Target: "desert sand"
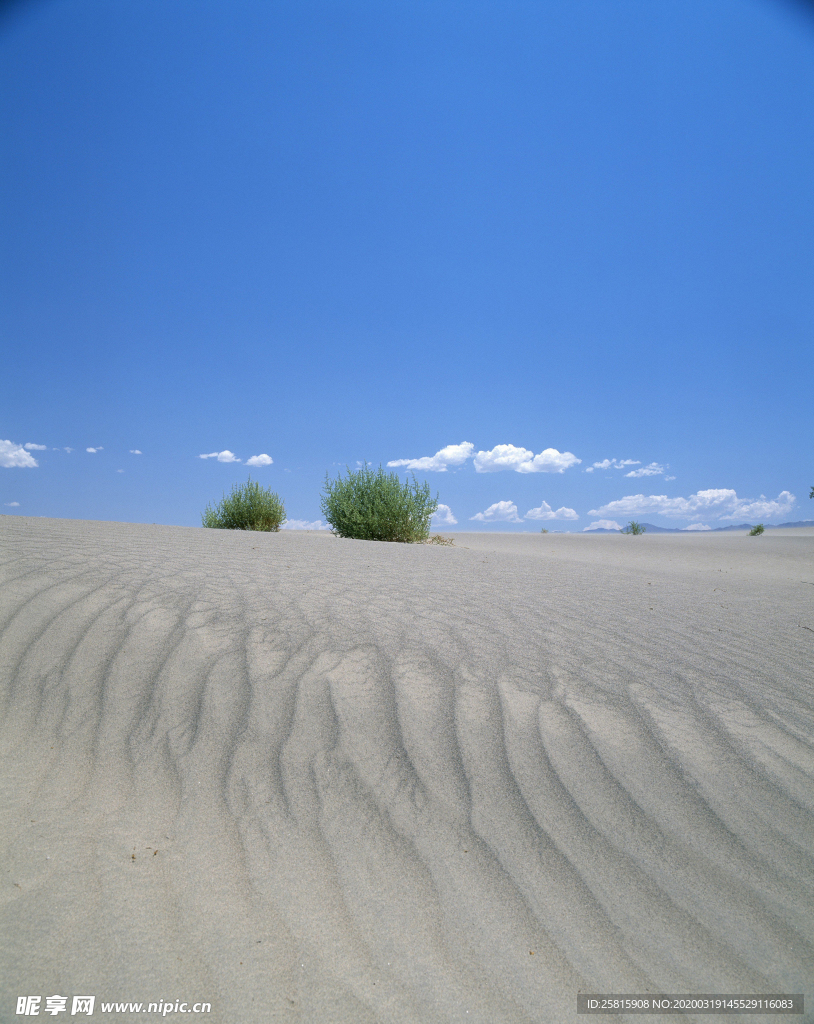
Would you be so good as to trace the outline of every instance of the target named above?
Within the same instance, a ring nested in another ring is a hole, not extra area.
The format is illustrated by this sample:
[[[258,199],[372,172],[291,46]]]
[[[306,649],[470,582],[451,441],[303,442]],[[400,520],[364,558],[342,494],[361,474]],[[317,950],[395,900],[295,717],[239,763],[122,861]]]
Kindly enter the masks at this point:
[[[230,1024],[275,1021],[327,1024],[577,1022],[576,993],[805,993],[807,1020],[814,1010],[814,531],[631,536],[456,534],[454,547],[356,542],[321,533],[259,533],[2,516],[0,520],[0,1021],[12,1020],[20,996],[62,996],[70,1019],[70,996],[94,994],[97,1002],[159,1002],[211,1002],[211,1013],[183,1018]],[[155,1020],[146,1013],[112,1012],[107,1021]]]

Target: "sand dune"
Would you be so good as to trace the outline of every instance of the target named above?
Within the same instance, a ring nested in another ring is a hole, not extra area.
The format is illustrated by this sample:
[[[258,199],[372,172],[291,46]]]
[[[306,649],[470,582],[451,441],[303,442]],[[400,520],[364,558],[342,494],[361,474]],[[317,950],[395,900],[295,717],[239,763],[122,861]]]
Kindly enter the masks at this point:
[[[0,663],[0,1020],[11,1019],[19,995],[95,994],[100,1001],[209,1001],[215,1022],[576,1022],[576,992],[806,992],[809,1018],[814,997],[814,531],[629,537],[457,534],[454,547],[387,545],[292,532],[277,535],[1,516]],[[149,1016],[112,1012],[105,1019],[131,1021]]]

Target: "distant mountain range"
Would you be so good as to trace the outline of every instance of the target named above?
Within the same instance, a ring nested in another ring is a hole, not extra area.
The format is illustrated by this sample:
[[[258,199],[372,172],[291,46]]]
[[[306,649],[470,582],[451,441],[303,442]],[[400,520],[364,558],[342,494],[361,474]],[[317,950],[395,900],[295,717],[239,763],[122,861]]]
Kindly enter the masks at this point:
[[[756,524],[747,523],[716,528],[711,530],[695,531],[677,528],[666,528],[648,523],[641,523],[647,533],[710,532],[723,532],[749,530]],[[814,520],[791,522],[776,524],[764,524],[765,529],[804,527],[814,527]],[[604,528],[593,529],[582,532],[603,533],[618,533],[623,531]]]

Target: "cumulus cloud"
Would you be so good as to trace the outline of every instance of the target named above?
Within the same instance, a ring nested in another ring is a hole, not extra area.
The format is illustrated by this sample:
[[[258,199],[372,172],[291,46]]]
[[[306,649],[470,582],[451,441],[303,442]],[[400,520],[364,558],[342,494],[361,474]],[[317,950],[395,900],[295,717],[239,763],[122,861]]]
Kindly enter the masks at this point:
[[[3,504],[7,507],[20,507],[20,503],[16,501],[11,501],[13,502],[8,502]]]
[[[768,499],[762,494],[758,500],[739,499],[737,507],[728,515],[720,517],[724,519],[747,518],[769,518],[789,514],[794,507],[795,497],[789,491],[784,491],[779,494],[777,499]]]
[[[286,530],[330,530],[331,528],[328,524],[324,524],[321,519],[311,522],[299,519],[292,520],[287,518],[280,528]]]
[[[535,456],[531,450],[510,445],[498,445],[489,451],[479,451],[474,458],[475,471],[482,473],[506,470],[512,470],[523,473],[548,472],[562,473],[571,466],[582,461],[568,451],[562,453],[553,448],[548,448]]]
[[[24,448],[28,450],[47,450],[47,446],[33,443],[25,443]]]
[[[130,453],[133,454],[139,455],[143,454],[140,450],[136,449],[130,450]]]
[[[682,527],[682,532],[699,531],[709,531],[713,528],[708,525],[699,523],[695,523],[683,528]]]
[[[100,451],[104,450],[102,446],[97,446],[95,447],[88,447],[86,448],[86,452],[91,453],[96,453]]]
[[[38,467],[38,463],[22,445],[16,444],[8,440],[0,440],[0,466],[7,468],[33,468]]]
[[[498,445],[488,451],[474,451],[474,445],[469,442],[446,446],[433,455],[414,459],[391,460],[386,464],[390,467],[404,467],[411,470],[445,472],[449,467],[463,465],[469,458],[473,458],[476,472],[482,473],[509,470],[526,473],[545,472],[561,473],[581,460],[571,453],[549,448],[536,455],[530,450],[512,445]]]
[[[629,466],[639,466],[640,468],[625,473],[625,477],[634,478],[662,475],[667,467],[656,462],[652,462],[646,466],[641,466],[640,460],[607,458],[599,462],[595,462],[592,466],[586,468],[585,472],[593,472],[597,470],[606,470],[612,468],[618,470],[622,470]],[[672,477],[667,479],[676,479]]]
[[[565,507],[561,507],[555,511],[551,509],[547,502],[543,501],[539,507],[528,510],[524,518],[531,520],[554,520],[558,519],[569,520],[577,520],[579,517],[575,510]]]
[[[470,520],[485,522],[522,522],[522,520],[518,515],[517,505],[509,501],[500,501],[493,504],[486,510],[471,517]]]
[[[587,532],[598,529],[615,530],[622,531],[622,526],[614,520],[606,519],[601,519],[594,522],[584,528],[582,532]]]
[[[268,454],[261,454],[259,455],[253,456],[246,460],[246,466],[267,466],[273,464],[273,460]]]
[[[624,476],[631,478],[638,478],[647,476],[660,475],[664,473],[666,467],[655,462],[653,462],[648,465],[627,473]]]
[[[66,447],[65,446],[64,451],[68,453],[72,453],[74,450],[74,449],[70,447]]]
[[[591,466],[586,468],[585,472],[592,472],[597,469],[604,470],[611,468],[622,469],[628,466],[640,464],[640,460],[634,460],[630,459],[618,460],[615,458],[609,459],[607,458],[601,461],[596,462]]]
[[[444,504],[439,504],[431,520],[434,525],[455,525],[458,521],[454,516],[449,506]]]
[[[740,499],[733,489],[711,489],[700,491],[688,497],[669,498],[665,495],[629,495],[590,511],[589,515],[619,515],[623,517],[630,515],[652,513],[675,518],[698,519],[712,517],[724,520],[747,519],[751,517],[766,518],[788,514],[794,506],[795,498],[789,491],[782,491],[777,499],[768,499],[762,494],[759,499]]]
[[[446,472],[449,466],[455,466],[462,465],[474,453],[474,444],[466,441],[456,445],[449,445],[438,451],[435,455],[412,459],[404,459],[392,460],[387,463],[387,467],[404,467],[411,470],[418,470],[442,472]]]
[[[198,455],[198,457],[202,459],[207,459],[214,458],[223,463],[232,463],[241,461],[235,454],[228,450],[224,450],[224,451]]]

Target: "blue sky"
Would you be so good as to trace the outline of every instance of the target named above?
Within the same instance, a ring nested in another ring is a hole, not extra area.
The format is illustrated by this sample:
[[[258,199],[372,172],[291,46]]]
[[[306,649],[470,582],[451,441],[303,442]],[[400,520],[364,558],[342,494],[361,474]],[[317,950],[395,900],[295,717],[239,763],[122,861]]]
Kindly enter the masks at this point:
[[[652,0],[277,2],[273,0],[29,0],[0,18],[0,324],[4,351],[0,390],[0,511],[8,514],[199,525],[202,508],[249,475],[281,494],[292,522],[315,523],[324,476],[366,460],[426,479],[446,509],[438,524],[458,529],[582,531],[594,522],[640,520],[680,527],[814,518],[811,383],[814,372],[814,15],[785,0]]]

